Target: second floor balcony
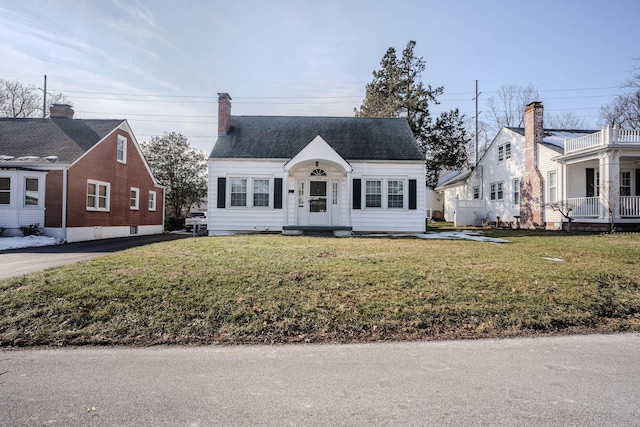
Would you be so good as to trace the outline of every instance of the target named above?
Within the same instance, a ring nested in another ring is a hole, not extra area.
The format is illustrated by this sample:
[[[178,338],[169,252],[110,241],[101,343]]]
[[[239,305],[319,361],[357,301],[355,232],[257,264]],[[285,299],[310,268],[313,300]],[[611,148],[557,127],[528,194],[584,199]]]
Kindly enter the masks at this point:
[[[600,131],[578,138],[565,140],[564,149],[564,154],[572,153],[584,150],[592,149],[596,147],[605,147],[615,145],[640,147],[640,130],[631,130],[619,129],[607,126]]]

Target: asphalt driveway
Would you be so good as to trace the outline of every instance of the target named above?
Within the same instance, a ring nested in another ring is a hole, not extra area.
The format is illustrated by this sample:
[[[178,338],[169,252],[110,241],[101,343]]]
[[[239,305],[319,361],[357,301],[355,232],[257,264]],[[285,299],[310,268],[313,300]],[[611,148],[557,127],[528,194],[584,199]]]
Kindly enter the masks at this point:
[[[168,234],[152,235],[88,241],[41,247],[25,248],[0,251],[0,281],[26,274],[42,271],[49,268],[65,265],[136,247],[154,243],[192,237],[191,233]]]

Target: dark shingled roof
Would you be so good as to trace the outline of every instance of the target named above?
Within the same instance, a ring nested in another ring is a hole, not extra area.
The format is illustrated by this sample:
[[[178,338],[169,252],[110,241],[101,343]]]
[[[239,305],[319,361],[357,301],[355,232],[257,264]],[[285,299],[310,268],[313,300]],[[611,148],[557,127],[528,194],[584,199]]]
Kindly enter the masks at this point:
[[[33,118],[0,118],[0,156],[12,156],[16,158],[30,156],[42,158],[34,163],[46,163],[45,156],[58,156],[58,163],[71,163],[76,160],[121,124],[124,120],[106,120],[55,118],[51,119]]]
[[[401,118],[314,117],[258,116],[231,116],[231,122],[227,135],[219,137],[211,153],[211,158],[270,158],[291,159],[319,134],[339,154],[346,160],[425,160],[405,119]]]

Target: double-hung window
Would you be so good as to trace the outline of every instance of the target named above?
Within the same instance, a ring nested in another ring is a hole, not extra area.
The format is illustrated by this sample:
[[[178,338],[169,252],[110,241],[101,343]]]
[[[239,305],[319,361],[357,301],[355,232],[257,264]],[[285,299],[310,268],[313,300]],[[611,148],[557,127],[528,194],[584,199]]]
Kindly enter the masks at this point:
[[[247,207],[247,179],[243,178],[233,178],[231,180],[230,202],[230,206],[235,207]]]
[[[0,205],[9,205],[11,197],[11,177],[0,177]]]
[[[515,205],[519,205],[520,203],[520,180],[518,179],[514,179],[513,182],[513,204]]]
[[[403,187],[404,181],[400,180],[389,180],[387,185],[388,189],[387,202],[387,208],[403,208],[403,199],[404,201]]]
[[[631,194],[631,172],[629,171],[621,171],[620,176],[620,196],[630,196]]]
[[[131,187],[130,190],[130,209],[133,210],[138,210],[139,208],[139,198],[140,192],[139,188]]]
[[[126,156],[127,140],[124,136],[118,135],[117,140],[117,161],[121,163],[126,163]]]
[[[490,186],[490,200],[503,200],[503,185],[502,181],[497,183],[491,183]]]
[[[473,189],[473,199],[475,200],[479,199],[479,194],[480,194],[479,190],[479,186],[474,186]]]
[[[557,202],[557,172],[555,171],[550,171],[548,174],[548,201],[549,203],[553,203]]]
[[[367,180],[365,186],[365,206],[368,208],[382,208],[382,181],[378,180]]]
[[[510,159],[511,157],[511,150],[510,143],[506,143],[504,146],[504,155],[505,159]]]
[[[156,192],[154,191],[149,191],[148,208],[149,211],[155,211],[156,209]]]
[[[505,146],[501,145],[499,146],[498,147],[498,161],[503,161],[504,159],[504,147]]]
[[[269,207],[269,179],[253,179],[253,207]]]
[[[87,180],[87,197],[86,210],[109,211],[110,201],[110,183],[92,180]]]

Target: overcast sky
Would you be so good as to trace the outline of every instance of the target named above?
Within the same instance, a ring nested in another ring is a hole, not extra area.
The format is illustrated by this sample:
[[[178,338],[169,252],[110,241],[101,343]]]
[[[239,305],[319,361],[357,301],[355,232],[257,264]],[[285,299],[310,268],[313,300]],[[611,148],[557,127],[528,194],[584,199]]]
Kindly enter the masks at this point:
[[[487,110],[485,102],[502,84],[537,85],[546,113],[552,116],[570,110],[590,128],[598,127],[598,108],[614,97],[640,57],[640,0],[399,0],[389,1],[365,0],[181,0],[1,0],[0,5],[0,78],[43,87],[43,75],[48,77],[47,92],[63,92],[73,103],[77,118],[127,118],[139,143],[170,130],[185,134],[193,146],[209,154],[217,135],[217,92],[229,92],[232,98],[232,115],[296,115],[351,116],[364,97],[365,88],[389,46],[401,52],[409,40],[417,41],[415,53],[428,61],[423,78],[425,84],[444,87],[440,109],[458,108],[469,117],[474,115],[474,80],[480,80],[480,110]]]

